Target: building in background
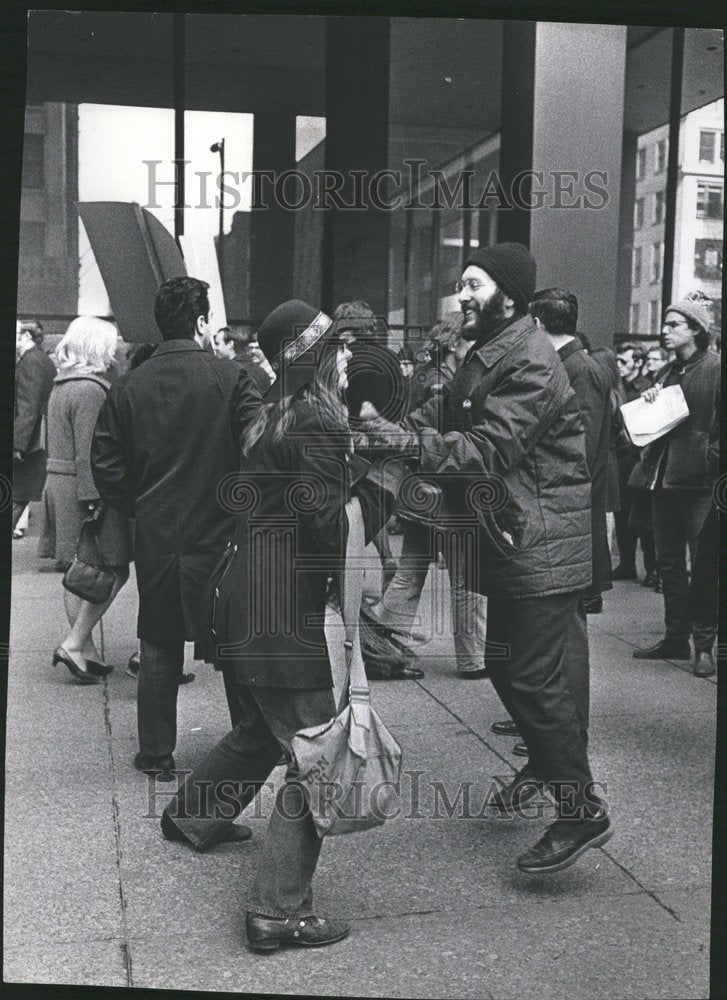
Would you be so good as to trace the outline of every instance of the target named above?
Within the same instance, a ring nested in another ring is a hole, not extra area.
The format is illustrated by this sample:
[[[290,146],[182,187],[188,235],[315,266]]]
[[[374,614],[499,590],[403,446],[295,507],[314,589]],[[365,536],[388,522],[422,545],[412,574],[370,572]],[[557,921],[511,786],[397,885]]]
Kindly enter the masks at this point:
[[[74,317],[77,310],[79,281],[78,220],[76,205],[78,197],[78,105],[56,102],[27,104],[26,109],[20,214],[18,293],[17,313],[20,317],[49,316]],[[43,319],[44,330],[49,334],[65,332],[69,319]]]
[[[694,291],[701,291],[712,300],[713,326],[718,329],[721,325],[724,182],[724,100],[720,99],[687,114],[682,121],[680,129],[675,228],[675,245],[672,287],[672,299],[677,300]],[[661,301],[663,275],[668,144],[668,126],[664,125],[639,137],[635,165],[635,191],[633,225],[632,287],[629,334],[656,336],[660,334],[663,307],[668,304]]]

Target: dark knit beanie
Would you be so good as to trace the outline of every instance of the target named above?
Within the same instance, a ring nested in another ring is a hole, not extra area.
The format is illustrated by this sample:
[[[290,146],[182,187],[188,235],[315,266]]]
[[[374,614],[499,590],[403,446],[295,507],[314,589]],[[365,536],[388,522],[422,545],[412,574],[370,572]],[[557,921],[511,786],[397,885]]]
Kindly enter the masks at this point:
[[[504,293],[511,298],[522,311],[526,311],[535,290],[536,272],[536,262],[525,246],[515,242],[496,244],[478,249],[469,254],[465,262],[465,266],[474,265],[486,271]]]

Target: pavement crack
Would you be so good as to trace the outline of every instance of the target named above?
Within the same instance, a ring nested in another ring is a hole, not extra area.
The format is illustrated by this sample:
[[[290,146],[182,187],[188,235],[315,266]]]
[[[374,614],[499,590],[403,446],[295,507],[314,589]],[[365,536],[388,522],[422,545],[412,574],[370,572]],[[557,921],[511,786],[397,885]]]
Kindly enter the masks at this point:
[[[423,690],[441,707],[469,732],[472,735],[497,757],[508,767],[514,770],[513,766],[509,760],[499,751],[494,747],[488,743],[486,739],[471,726],[467,721],[462,718],[420,681],[416,681],[419,687]]]
[[[103,687],[103,699],[104,721],[107,738],[107,752],[111,781],[112,809],[112,819],[114,827],[114,834],[116,865],[118,876],[118,888],[121,912],[122,940],[120,944],[123,960],[126,972],[126,987],[133,987],[133,974],[132,959],[127,916],[127,903],[124,888],[122,870],[121,825],[115,774],[115,763],[113,754],[112,733],[108,682],[104,678]]]
[[[638,886],[640,890],[647,895],[672,917],[679,923],[683,922],[676,911],[663,902],[654,891],[649,889],[627,868],[616,859],[609,851],[602,847],[600,849],[604,855],[608,857],[622,872]]]

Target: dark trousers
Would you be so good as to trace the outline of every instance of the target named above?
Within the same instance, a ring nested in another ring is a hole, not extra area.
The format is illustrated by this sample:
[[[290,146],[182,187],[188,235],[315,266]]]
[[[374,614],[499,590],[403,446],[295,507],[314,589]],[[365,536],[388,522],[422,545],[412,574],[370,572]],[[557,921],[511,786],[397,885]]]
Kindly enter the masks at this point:
[[[695,565],[700,532],[712,504],[712,494],[707,492],[656,489],[653,494],[653,514],[657,567],[663,583],[665,634],[669,641],[686,641],[692,633],[695,650],[711,650],[717,630],[709,625],[702,625],[690,621],[688,605],[689,583],[686,566],[686,551],[689,547],[691,566]]]
[[[572,802],[582,806],[592,780],[585,743],[581,733],[583,719],[576,707],[576,698],[568,688],[566,661],[569,638],[573,639],[577,606],[581,596],[574,593],[535,598],[515,599],[490,597],[488,601],[486,664],[490,678],[501,701],[515,722],[528,748],[533,769],[543,781],[554,783],[553,791],[558,804]],[[580,678],[577,687],[581,701],[583,694]]]
[[[566,685],[573,702],[582,738],[587,746],[588,738],[590,694],[590,668],[586,610],[583,596],[579,595],[576,602],[574,612],[567,631],[565,656],[563,662],[563,668]]]
[[[138,682],[137,703],[138,728],[140,749],[145,756],[161,757],[173,753],[176,743],[176,717],[177,695],[184,664],[184,641],[152,642],[141,638],[140,647],[140,666]]]
[[[316,831],[297,773],[291,749],[291,738],[301,729],[328,721],[336,714],[331,688],[316,690],[275,689],[237,684],[242,716],[235,728],[223,738],[186,779],[166,812],[186,837],[198,847],[206,847],[220,840],[224,830],[251,800],[267,780],[283,750],[288,764],[284,783],[278,793],[267,831],[254,884],[246,904],[249,911],[276,918],[304,916],[312,913],[312,882],[322,843]]]

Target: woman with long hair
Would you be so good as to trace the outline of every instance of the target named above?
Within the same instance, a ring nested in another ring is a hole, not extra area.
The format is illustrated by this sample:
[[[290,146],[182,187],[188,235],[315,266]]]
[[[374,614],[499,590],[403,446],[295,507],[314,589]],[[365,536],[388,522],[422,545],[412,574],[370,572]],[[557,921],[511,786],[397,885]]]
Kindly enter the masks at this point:
[[[239,513],[237,529],[226,558],[213,576],[208,613],[215,645],[210,658],[233,666],[242,719],[189,775],[162,816],[162,831],[167,839],[181,841],[203,851],[223,841],[247,839],[251,831],[231,822],[258,792],[283,754],[287,764],[286,779],[278,794],[248,904],[247,937],[252,948],[266,952],[285,944],[316,946],[339,940],[349,932],[346,924],[314,916],[311,885],[321,846],[295,766],[290,742],[298,730],[329,721],[335,714],[331,669],[324,632],[328,579],[342,568],[345,558],[351,441],[343,395],[350,350],[337,340],[330,318],[298,300],[281,304],[259,327],[258,341],[277,376],[256,418],[247,428],[242,445],[242,472],[219,488],[220,502]]]
[[[53,654],[53,665],[64,664],[80,684],[95,684],[114,669],[104,662],[94,643],[92,632],[128,578],[132,555],[127,520],[117,512],[103,508],[92,477],[90,459],[91,440],[97,417],[108,393],[109,383],[105,376],[115,357],[118,333],[112,324],[95,317],[83,316],[72,321],[55,351],[58,368],[48,405],[48,453],[46,486],[43,495],[43,524],[38,551],[39,556],[53,558],[59,563],[68,565],[72,562],[84,520],[91,516],[96,519],[99,548],[106,562],[114,571],[114,581],[109,598],[102,604],[93,604],[63,589],[64,605],[70,629]]]

